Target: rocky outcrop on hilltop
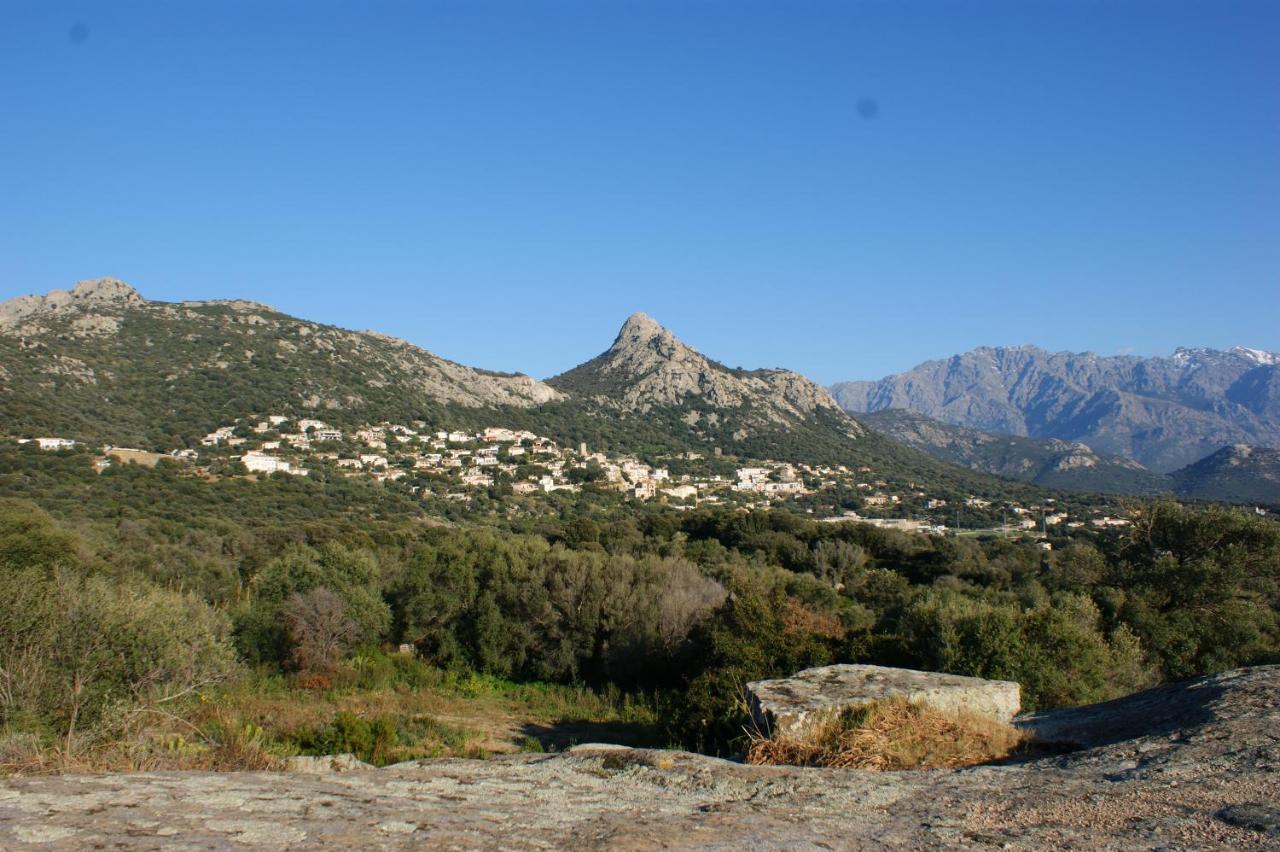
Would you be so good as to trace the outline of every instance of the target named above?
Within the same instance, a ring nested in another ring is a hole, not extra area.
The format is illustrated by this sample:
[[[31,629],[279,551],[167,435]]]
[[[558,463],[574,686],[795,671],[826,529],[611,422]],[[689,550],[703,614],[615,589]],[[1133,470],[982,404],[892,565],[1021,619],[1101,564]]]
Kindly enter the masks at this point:
[[[0,781],[0,848],[283,848],[423,848],[858,848],[1256,848],[1280,843],[1280,666],[1239,670],[1154,690],[1106,704],[1023,717],[1043,736],[1077,749],[1020,763],[955,770],[892,772],[751,766],[685,753],[591,746],[556,755],[521,755],[481,761],[424,761],[375,770],[316,775],[171,773],[15,778]]]
[[[828,391],[796,373],[784,369],[733,370],[702,355],[644,313],[636,313],[627,319],[610,348],[596,358],[550,380],[549,384],[572,394],[590,398],[625,411],[646,412],[654,408],[691,406],[703,410],[750,409],[754,421],[780,424],[808,417],[819,411],[839,412],[839,406]],[[860,431],[860,427],[850,419],[850,430]],[[699,417],[710,416],[704,410]]]
[[[879,380],[839,383],[831,391],[847,412],[864,413],[896,408],[912,410],[942,422],[997,433],[1083,442],[1099,453],[1128,457],[1157,472],[1169,472],[1235,442],[1280,447],[1280,354],[1239,347],[1225,352],[1209,349],[1179,349],[1171,357],[1099,356],[1092,353],[1048,352],[1032,346],[979,348],[947,359],[926,362],[909,371]]]
[[[55,290],[45,295],[25,295],[0,303],[0,331],[18,328],[26,319],[46,314],[55,314],[72,310],[90,311],[103,308],[117,308],[138,305],[144,301],[138,292],[124,282],[111,278],[79,281],[72,290]]]

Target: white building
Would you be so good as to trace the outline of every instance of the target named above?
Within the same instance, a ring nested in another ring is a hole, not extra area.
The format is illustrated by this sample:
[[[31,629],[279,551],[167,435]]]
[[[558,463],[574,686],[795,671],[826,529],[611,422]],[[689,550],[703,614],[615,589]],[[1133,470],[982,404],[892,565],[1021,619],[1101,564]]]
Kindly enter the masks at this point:
[[[294,468],[290,462],[283,459],[256,451],[251,451],[241,456],[241,460],[248,471],[253,472],[273,473],[280,472],[295,475],[307,475],[308,471],[301,469]]]
[[[217,429],[203,437],[200,442],[204,446],[215,446],[232,438],[234,433],[234,426],[225,426]]]
[[[74,440],[58,437],[39,437],[34,439],[41,450],[55,450],[68,449],[74,447],[78,443]]]
[[[698,493],[698,489],[692,485],[682,485],[663,489],[662,493],[668,496],[678,499],[688,499],[696,497]]]

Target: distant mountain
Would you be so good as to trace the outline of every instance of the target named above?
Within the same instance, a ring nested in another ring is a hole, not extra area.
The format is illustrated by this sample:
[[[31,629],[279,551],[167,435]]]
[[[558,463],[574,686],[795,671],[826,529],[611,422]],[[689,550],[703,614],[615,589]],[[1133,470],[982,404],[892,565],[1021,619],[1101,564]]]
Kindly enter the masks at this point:
[[[168,303],[147,301],[122,281],[103,279],[79,283],[73,290],[19,298],[0,304],[0,431],[16,434],[53,434],[133,445],[176,445],[215,426],[253,412],[293,413],[341,423],[388,419],[409,420],[448,405],[468,407],[503,406],[523,408],[561,399],[563,394],[527,376],[493,373],[456,364],[401,340],[371,332],[355,332],[293,318],[251,301],[226,301]]]
[[[548,381],[548,385],[578,397],[586,397],[627,412],[646,412],[656,408],[681,408],[687,412],[686,420],[695,430],[704,423],[716,428],[729,417],[739,422],[743,438],[754,428],[770,428],[803,420],[821,411],[837,415],[845,430],[852,436],[862,435],[862,428],[852,418],[844,417],[830,392],[798,374],[784,369],[741,370],[729,368],[701,354],[642,312],[628,317],[611,347],[601,355]]]
[[[947,359],[927,362],[907,372],[876,381],[843,382],[834,386],[831,392],[845,410],[857,414],[896,408],[913,410],[941,422],[992,432],[1084,443],[1098,452],[1132,459],[1157,472],[1170,472],[1233,443],[1280,447],[1280,355],[1253,349],[1179,349],[1171,357],[1098,356],[1093,354],[1051,353],[1032,346],[979,348]]]
[[[1234,445],[1226,447],[1199,461],[1171,474],[1178,496],[1203,499],[1263,503],[1280,506],[1280,451],[1274,449],[1250,447],[1246,445]]]
[[[1009,483],[968,472],[872,431],[844,412],[828,391],[799,374],[785,369],[744,370],[728,367],[698,352],[644,313],[628,317],[611,346],[600,355],[546,382],[567,396],[569,401],[542,407],[549,414],[572,415],[573,427],[586,441],[617,445],[610,435],[621,432],[633,444],[704,450],[716,447],[731,455],[871,466],[882,478],[899,484],[930,482],[936,486],[987,492],[1009,492]]]
[[[983,472],[1054,488],[1134,495],[1169,493],[1173,484],[1167,476],[1154,473],[1130,459],[1099,454],[1080,443],[990,433],[966,427],[942,423],[917,413],[900,409],[891,409],[861,416],[861,421],[872,429],[942,460]]]
[[[421,420],[440,428],[503,424],[606,450],[651,454],[722,451],[729,456],[868,467],[895,489],[928,482],[931,492],[1034,496],[1028,485],[1134,493],[1168,490],[1168,481],[1127,462],[1070,443],[985,436],[897,412],[872,416],[872,430],[844,411],[828,391],[788,369],[732,369],[696,351],[645,314],[632,315],[604,353],[545,383],[520,374],[495,373],[450,362],[412,344],[373,332],[357,332],[301,320],[248,300],[155,303],[116,279],[100,279],[42,296],[25,296],[0,304],[0,434],[63,437],[156,449],[187,446],[209,430],[256,412],[315,417],[338,425]],[[1266,410],[1275,384],[1256,371],[1233,383],[1230,398]],[[1252,483],[1237,464],[1233,482]],[[1256,367],[1267,366],[1265,353],[1252,354]],[[1183,493],[1198,493],[1190,477]],[[1230,482],[1214,493],[1230,494]],[[1218,353],[1228,360],[1247,356]]]

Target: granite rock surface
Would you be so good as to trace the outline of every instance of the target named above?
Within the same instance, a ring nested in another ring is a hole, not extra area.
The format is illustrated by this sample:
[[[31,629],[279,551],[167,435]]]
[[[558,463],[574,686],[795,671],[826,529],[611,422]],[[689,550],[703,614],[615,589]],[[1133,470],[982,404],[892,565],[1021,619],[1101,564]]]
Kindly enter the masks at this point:
[[[481,848],[545,849],[758,848],[826,849],[1041,848],[1275,848],[1280,787],[1280,666],[1245,669],[1150,691],[1109,704],[1026,717],[1023,723],[1075,745],[1076,750],[1021,763],[953,771],[889,772],[749,766],[687,753],[592,746],[554,755],[519,755],[484,761],[450,760],[414,762],[380,770],[309,775],[281,773],[178,773],[10,778],[0,781],[0,849]]]

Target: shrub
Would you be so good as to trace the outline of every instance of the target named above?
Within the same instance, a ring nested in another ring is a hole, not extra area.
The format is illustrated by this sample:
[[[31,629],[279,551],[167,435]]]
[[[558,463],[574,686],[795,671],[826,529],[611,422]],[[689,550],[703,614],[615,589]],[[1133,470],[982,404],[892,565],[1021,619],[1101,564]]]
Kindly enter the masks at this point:
[[[338,630],[337,644],[346,648],[358,642],[381,642],[390,626],[390,610],[380,594],[377,566],[371,554],[330,543],[317,548],[294,547],[270,563],[253,579],[250,599],[236,612],[236,644],[249,662],[283,663],[292,657],[297,646],[290,635],[287,608],[292,606],[298,611],[293,614],[323,620],[328,624],[328,631]],[[304,638],[311,643],[319,635],[312,629],[303,629]],[[306,597],[316,589],[326,589],[329,595]],[[355,628],[349,630],[339,629],[348,619]],[[302,651],[304,657],[316,650],[314,646]],[[341,617],[337,612],[335,599],[341,603]],[[299,621],[295,626],[305,628]]]
[[[76,732],[102,722],[112,707],[156,700],[164,701],[227,677],[234,665],[225,618],[194,597],[160,589],[143,580],[112,580],[99,576],[84,576],[68,568],[10,570],[0,575],[0,724],[21,718],[59,732],[70,751]]]
[[[281,609],[287,635],[292,645],[291,659],[303,674],[323,674],[331,671],[341,657],[360,636],[360,627],[346,616],[346,603],[331,590],[325,587],[318,587],[306,592],[292,594]]]
[[[1133,634],[1121,626],[1108,637],[1103,634],[1098,607],[1085,596],[1061,593],[1053,596],[1047,605],[1026,609],[1008,600],[975,598],[957,590],[930,590],[908,609],[901,630],[913,667],[976,677],[1012,680],[1021,683],[1023,708],[1029,709],[1080,704],[1117,697],[1150,684],[1151,678],[1140,647]]]

